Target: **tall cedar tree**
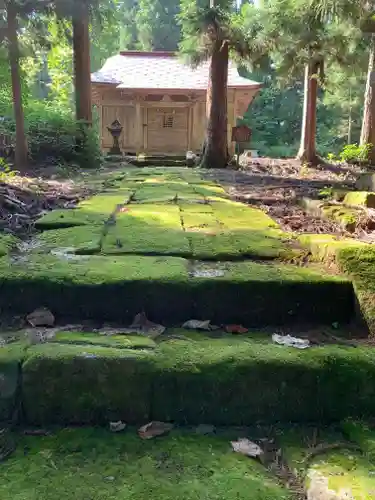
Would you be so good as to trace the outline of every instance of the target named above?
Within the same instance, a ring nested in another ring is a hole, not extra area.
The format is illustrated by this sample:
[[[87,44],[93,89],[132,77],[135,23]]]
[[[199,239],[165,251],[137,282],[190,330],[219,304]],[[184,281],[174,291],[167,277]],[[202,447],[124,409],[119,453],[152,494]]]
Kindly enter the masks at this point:
[[[300,146],[297,158],[304,162],[315,165],[320,161],[316,148],[317,105],[320,86],[324,87],[325,81],[325,70],[332,64],[352,65],[355,58],[355,50],[358,45],[358,33],[354,28],[334,22],[328,23],[323,19],[316,15],[316,11],[312,6],[306,5],[305,0],[275,0],[257,8],[253,5],[244,6],[243,11],[248,31],[248,37],[272,59],[279,74],[287,79],[299,79],[304,72],[304,99],[301,134]]]
[[[20,61],[21,56],[18,35],[20,20],[32,19],[34,27],[43,31],[44,27],[39,25],[35,15],[39,12],[49,12],[51,6],[52,0],[0,0],[0,11],[5,25],[5,29],[1,31],[1,38],[7,41],[12,86],[13,104],[16,133],[15,156],[15,165],[17,169],[21,171],[26,168],[28,161],[28,150],[27,139],[25,131],[24,110],[22,95],[22,91]]]
[[[24,112],[22,98],[21,78],[20,69],[20,52],[18,40],[18,21],[19,5],[13,0],[9,0],[6,4],[7,26],[6,30],[8,43],[9,61],[11,74],[13,101],[14,114],[16,130],[15,159],[15,165],[18,170],[22,171],[26,168],[28,160],[28,151],[27,140],[25,131]]]
[[[207,168],[225,168],[228,163],[227,115],[227,85],[229,56],[230,52],[235,53],[239,56],[244,56],[247,51],[247,45],[242,28],[242,24],[237,22],[234,2],[230,0],[203,0],[199,1],[181,0],[181,12],[178,18],[182,28],[182,41],[180,45],[180,52],[194,65],[198,65],[205,61],[209,60],[209,79],[207,93],[207,125],[205,143],[200,166]]]
[[[315,11],[317,18],[330,22],[334,19],[340,22],[350,22],[355,26],[360,28],[367,46],[368,54],[368,63],[367,80],[364,98],[363,116],[360,142],[362,145],[371,144],[372,146],[369,153],[369,159],[374,166],[375,162],[375,80],[374,76],[375,66],[375,0],[309,0]]]

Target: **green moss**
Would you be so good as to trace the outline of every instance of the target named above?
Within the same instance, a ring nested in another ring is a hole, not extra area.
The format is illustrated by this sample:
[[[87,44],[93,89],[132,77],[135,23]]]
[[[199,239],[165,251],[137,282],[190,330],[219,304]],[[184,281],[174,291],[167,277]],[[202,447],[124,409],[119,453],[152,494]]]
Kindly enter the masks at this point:
[[[343,199],[345,205],[354,206],[361,206],[371,208],[375,208],[375,193],[362,191],[354,191],[348,192],[345,196],[344,201]]]
[[[308,482],[312,491],[314,490],[314,475],[318,474],[318,476],[325,478],[328,489],[339,495],[346,494],[352,498],[364,500],[372,500],[374,496],[375,483],[375,479],[372,475],[373,471],[372,465],[359,453],[354,452],[350,449],[339,452],[331,452],[324,455],[314,461],[308,472],[309,478]]]
[[[302,480],[305,479],[306,487],[309,491],[309,498],[333,498],[333,495],[343,495],[346,491],[346,497],[351,498],[368,500],[372,499],[375,486],[375,479],[372,474],[373,468],[371,463],[358,451],[352,450],[351,443],[345,444],[345,439],[341,433],[334,429],[315,429],[311,427],[301,428],[295,427],[284,431],[279,429],[277,439],[290,468],[297,471]],[[326,446],[327,450],[311,458],[312,446]],[[342,442],[343,447],[336,450],[330,450],[328,446]],[[328,491],[331,490],[331,496]]]
[[[1,234],[0,237],[0,257],[7,255],[10,251],[16,247],[19,240],[14,236],[13,235]]]
[[[132,205],[128,206],[128,211],[117,216],[116,224],[111,227],[104,240],[102,251],[105,254],[123,254],[130,253],[148,255],[174,255],[189,256],[190,252],[189,243],[182,228],[179,209],[176,205]]]
[[[205,232],[212,231],[216,233],[220,231],[221,227],[220,223],[217,219],[213,212],[201,212],[195,211],[197,205],[195,205],[193,210],[191,211],[187,209],[182,213],[182,219],[184,227],[187,230],[193,229],[198,231],[199,230]]]
[[[14,410],[16,406],[16,402],[20,379],[20,372],[21,362],[25,353],[25,346],[23,343],[19,342],[0,347],[0,424],[11,419]]]
[[[87,211],[82,208],[75,209],[68,209],[54,210],[46,214],[36,221],[35,226],[38,229],[45,230],[87,225],[96,226],[101,226],[108,217],[108,215],[106,214]]]
[[[23,405],[28,423],[42,424],[51,423],[99,423],[118,418],[131,422],[152,419],[182,423],[209,423],[219,425],[246,425],[250,422],[329,422],[352,416],[372,415],[375,409],[375,360],[373,348],[347,348],[335,346],[318,347],[300,351],[273,344],[270,338],[265,336],[226,337],[214,339],[203,333],[201,341],[185,337],[180,330],[178,337],[165,338],[154,350],[140,351],[102,347],[47,344],[31,347],[23,367]]]
[[[35,224],[36,228],[44,230],[70,227],[86,225],[94,226],[103,224],[108,218],[111,213],[115,210],[117,205],[127,203],[131,195],[131,190],[117,190],[113,193],[109,193],[97,195],[89,199],[80,202],[75,209],[62,209],[51,211],[39,219]]]
[[[88,499],[95,500],[146,500],[156,495],[161,500],[194,500],[201,499],[212,500],[222,498],[229,500],[244,500],[250,497],[254,500],[291,500],[291,494],[275,482],[261,465],[229,451],[227,436],[201,436],[175,431],[159,440],[143,441],[138,438],[134,428],[127,432],[114,435],[103,429],[65,429],[46,437],[20,437],[18,450],[2,467],[2,480],[0,486],[0,498],[12,498],[21,500],[84,500]]]
[[[111,420],[116,420],[121,417],[128,423],[142,421],[149,418],[149,397],[152,381],[147,374],[147,354],[130,350],[101,347],[51,344],[36,346],[28,350],[28,356],[23,366],[23,405],[27,422],[47,424],[54,421],[60,423],[106,423]],[[45,397],[42,397],[42,384],[35,388],[35,378],[41,371],[45,373],[44,387]],[[52,417],[54,412],[57,417]],[[56,398],[58,391],[60,396]]]
[[[63,344],[88,345],[107,347],[111,347],[121,349],[131,349],[154,348],[156,345],[152,339],[139,335],[102,335],[97,333],[83,332],[74,332],[70,331],[68,332],[58,332],[51,341]]]
[[[156,258],[135,256],[117,257],[90,256],[77,260],[68,260],[52,255],[31,255],[29,260],[10,264],[6,259],[0,261],[0,273],[2,277],[2,293],[0,297],[0,306],[3,311],[18,311],[22,314],[27,313],[43,304],[59,316],[66,318],[92,319],[97,318],[104,320],[130,322],[134,316],[144,308],[152,316],[161,319],[185,318],[184,307],[190,304],[189,292],[184,290],[188,276],[184,259],[161,257]],[[171,311],[170,303],[175,304]]]
[[[203,203],[203,198],[201,203],[197,203],[195,196],[191,201],[184,199],[186,200],[180,200],[178,201],[178,205],[182,213],[182,215],[187,212],[191,214],[196,213],[213,213],[213,209],[212,206],[208,203]]]
[[[0,260],[0,272],[2,279],[2,293],[0,297],[1,310],[24,314],[43,304],[59,316],[66,318],[92,319],[130,322],[136,313],[145,310],[152,319],[170,324],[187,320],[192,317],[209,318],[216,323],[241,322],[251,325],[288,323],[299,320],[318,322],[347,321],[353,312],[352,286],[350,282],[303,268],[273,264],[267,265],[250,262],[236,262],[220,263],[220,268],[225,267],[224,276],[215,278],[195,278],[189,262],[181,258],[161,257],[120,256],[116,257],[88,256],[79,260],[68,260],[51,255],[30,255],[29,260],[9,264],[7,259]]]
[[[360,448],[363,452],[368,460],[374,465],[375,463],[375,432],[373,426],[361,421],[356,421],[351,419],[342,422],[341,427],[344,433],[350,441],[356,443]]]
[[[82,226],[78,227],[71,227],[46,231],[39,235],[38,240],[41,244],[41,247],[36,249],[43,253],[47,251],[58,252],[65,252],[81,254],[90,254],[100,252],[100,242],[103,229],[99,226]]]
[[[347,248],[343,248],[338,254],[337,260],[341,269],[347,273],[352,280],[358,301],[361,314],[367,325],[371,335],[375,335],[375,249],[370,245],[365,245],[361,246],[355,246]]]
[[[165,183],[148,183],[150,184],[143,183],[136,192],[134,198],[134,202],[139,203],[159,203],[172,202],[176,198],[177,190],[173,185],[169,185]]]
[[[108,216],[114,211],[117,205],[129,203],[128,202],[133,190],[124,189],[122,190],[116,190],[112,193],[99,194],[80,203],[79,203],[78,207],[88,212],[100,213]]]
[[[342,249],[349,248],[356,248],[367,244],[354,239],[342,238],[333,235],[323,234],[303,234],[298,237],[301,244],[309,249],[314,260],[321,262],[335,262],[338,254]]]
[[[293,255],[293,251],[286,241],[288,236],[280,230],[277,224],[265,214],[259,210],[245,207],[243,204],[234,203],[216,203],[212,205],[213,213],[206,213],[190,212],[188,208],[182,212],[183,223],[192,248],[193,256],[199,259],[226,259],[244,257],[252,257],[269,259]]]
[[[339,205],[328,205],[326,206],[322,206],[321,209],[324,216],[325,217],[334,221],[340,225],[344,229],[350,232],[354,232],[358,219],[359,219],[359,215],[357,210]]]

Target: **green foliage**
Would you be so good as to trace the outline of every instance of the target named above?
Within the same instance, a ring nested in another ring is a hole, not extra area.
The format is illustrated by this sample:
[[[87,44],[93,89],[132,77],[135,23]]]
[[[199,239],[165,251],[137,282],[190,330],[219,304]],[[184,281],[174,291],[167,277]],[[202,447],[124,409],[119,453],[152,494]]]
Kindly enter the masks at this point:
[[[179,27],[174,20],[180,9],[179,3],[175,0],[139,0],[136,12],[136,23],[138,32],[139,46],[140,50],[175,50],[178,44],[180,36],[180,31]]]
[[[63,163],[75,163],[82,167],[98,167],[101,162],[101,153],[99,147],[97,124],[85,133],[81,125],[75,121],[71,111],[58,102],[54,101],[41,101],[31,100],[25,109],[25,122],[31,160],[40,164]],[[0,132],[10,137],[14,142],[15,130],[15,124],[13,118],[8,115],[0,123]],[[0,101],[0,107],[6,108],[6,103]],[[77,143],[82,143],[83,147],[78,147]],[[84,136],[86,133],[86,141]]]
[[[356,144],[345,145],[339,156],[341,161],[349,163],[364,163],[368,162],[369,153],[372,147],[371,144],[360,145]]]

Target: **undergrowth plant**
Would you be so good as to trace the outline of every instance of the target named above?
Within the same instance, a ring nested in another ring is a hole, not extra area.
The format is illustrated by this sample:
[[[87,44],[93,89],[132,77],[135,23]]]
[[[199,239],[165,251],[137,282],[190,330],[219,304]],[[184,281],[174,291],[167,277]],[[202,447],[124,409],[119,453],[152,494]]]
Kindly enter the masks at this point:
[[[369,153],[372,147],[371,144],[360,145],[356,144],[349,144],[344,147],[339,156],[340,162],[353,163],[368,163]]]
[[[56,101],[42,101],[30,100],[25,108],[25,121],[28,143],[30,160],[34,163],[41,164],[76,164],[83,168],[95,168],[100,166],[102,157],[99,144],[99,137],[97,120],[90,129],[76,122],[70,108]],[[0,108],[4,111],[0,124],[0,133],[7,137],[9,142],[14,144],[15,130],[15,123],[11,114],[7,115],[6,106],[2,106],[0,101]]]

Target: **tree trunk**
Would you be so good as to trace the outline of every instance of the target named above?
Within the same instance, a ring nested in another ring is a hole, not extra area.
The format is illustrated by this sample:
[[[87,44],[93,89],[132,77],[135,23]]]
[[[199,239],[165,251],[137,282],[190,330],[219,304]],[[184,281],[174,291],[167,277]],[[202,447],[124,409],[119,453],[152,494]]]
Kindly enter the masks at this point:
[[[85,121],[88,125],[92,125],[92,110],[91,87],[90,56],[89,25],[89,17],[88,8],[86,2],[82,2],[82,6],[79,13],[73,21],[73,50],[75,77],[76,118],[76,119]]]
[[[14,114],[16,127],[15,163],[15,168],[21,171],[27,166],[28,156],[28,150],[25,130],[24,113],[22,99],[22,92],[20,72],[20,54],[17,31],[18,26],[17,17],[17,11],[13,0],[10,0],[7,4],[7,31],[9,59],[11,74],[13,101]]]
[[[305,65],[304,94],[304,99],[302,125],[300,149],[297,155],[297,159],[315,166],[320,162],[316,151],[316,118],[317,106],[318,84],[316,75],[318,70],[318,63],[311,63]]]
[[[228,163],[227,115],[227,87],[229,56],[229,48],[228,43],[218,40],[214,46],[210,62],[209,79],[207,93],[207,102],[206,106],[207,114],[207,127],[205,144],[200,165],[204,168],[225,168]]]
[[[373,144],[375,145],[375,126],[374,122],[375,118],[375,83],[374,79],[375,55],[375,35],[371,36],[368,66],[367,79],[364,100],[364,107],[361,132],[360,141],[360,145]],[[370,151],[370,160],[373,165],[375,162],[375,146]]]

